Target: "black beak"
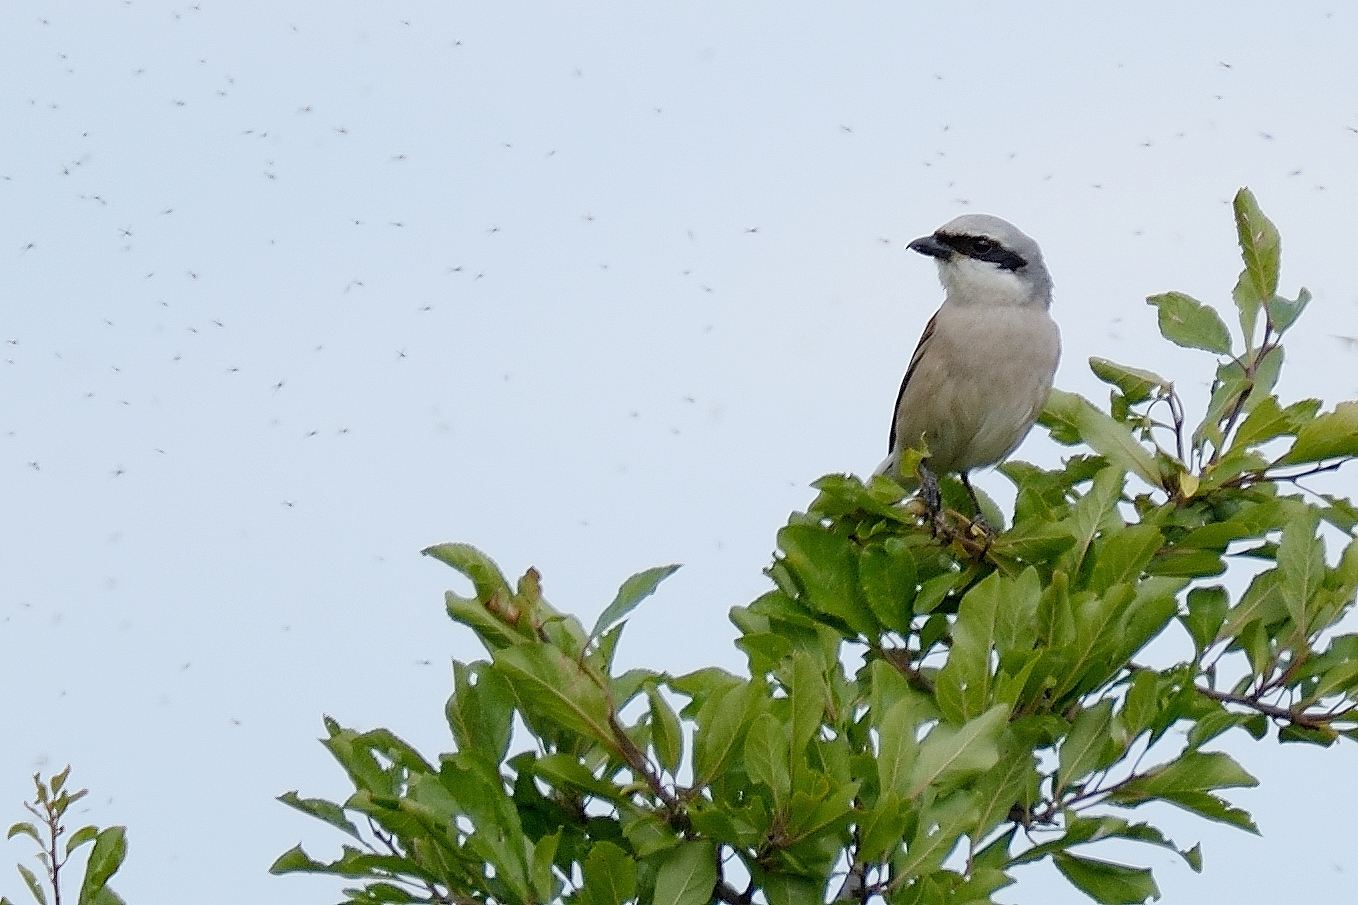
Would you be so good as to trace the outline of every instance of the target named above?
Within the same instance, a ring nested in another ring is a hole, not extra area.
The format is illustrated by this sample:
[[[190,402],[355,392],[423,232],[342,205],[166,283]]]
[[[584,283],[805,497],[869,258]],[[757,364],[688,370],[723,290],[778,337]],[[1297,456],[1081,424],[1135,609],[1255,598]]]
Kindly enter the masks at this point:
[[[933,235],[929,235],[914,240],[907,245],[907,249],[929,256],[945,260],[953,254],[954,250]]]

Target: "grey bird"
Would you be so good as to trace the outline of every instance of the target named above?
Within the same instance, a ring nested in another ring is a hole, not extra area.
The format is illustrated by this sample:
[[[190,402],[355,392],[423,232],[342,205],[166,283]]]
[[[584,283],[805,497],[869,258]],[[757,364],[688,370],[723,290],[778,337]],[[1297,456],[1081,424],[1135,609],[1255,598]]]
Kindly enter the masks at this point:
[[[875,472],[913,485],[915,477],[936,530],[942,505],[936,475],[958,473],[980,517],[980,508],[968,471],[996,464],[1013,452],[1026,436],[1048,399],[1060,355],[1060,331],[1049,313],[1053,284],[1036,242],[1007,221],[987,214],[968,214],[953,219],[929,235],[910,242],[907,249],[935,258],[946,298],[929,322],[911,359],[897,397],[886,458]],[[903,451],[911,448],[927,452],[917,476],[899,474]]]

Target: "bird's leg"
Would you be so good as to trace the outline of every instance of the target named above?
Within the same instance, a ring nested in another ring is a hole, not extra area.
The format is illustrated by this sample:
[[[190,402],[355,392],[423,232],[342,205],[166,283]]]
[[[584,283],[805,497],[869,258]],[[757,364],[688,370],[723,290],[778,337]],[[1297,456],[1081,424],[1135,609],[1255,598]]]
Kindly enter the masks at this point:
[[[967,472],[960,472],[960,478],[973,504],[975,514],[973,524],[981,529],[987,537],[987,548],[996,535],[996,531],[985,518],[977,495],[969,479]]]
[[[927,466],[927,460],[922,460],[917,467],[917,475],[920,481],[920,496],[924,503],[930,524],[932,534],[936,537],[943,523],[942,514],[942,497],[937,478]]]

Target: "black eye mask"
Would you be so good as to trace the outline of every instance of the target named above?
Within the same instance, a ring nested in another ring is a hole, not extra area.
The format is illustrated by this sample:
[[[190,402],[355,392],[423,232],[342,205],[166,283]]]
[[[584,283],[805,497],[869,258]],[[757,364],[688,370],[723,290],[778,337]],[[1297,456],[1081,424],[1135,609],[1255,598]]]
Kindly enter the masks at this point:
[[[993,263],[1006,270],[1015,271],[1029,263],[1023,257],[1005,248],[993,240],[982,237],[938,232],[934,234],[934,238],[951,248],[956,252],[974,259]]]

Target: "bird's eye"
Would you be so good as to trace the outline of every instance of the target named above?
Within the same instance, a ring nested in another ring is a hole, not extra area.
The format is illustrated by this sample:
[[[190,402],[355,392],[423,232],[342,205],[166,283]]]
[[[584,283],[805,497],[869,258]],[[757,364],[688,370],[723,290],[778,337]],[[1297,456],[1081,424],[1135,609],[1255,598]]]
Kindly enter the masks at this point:
[[[995,245],[992,241],[986,238],[976,238],[974,241],[974,247],[977,252],[984,253],[988,252],[994,249]]]

